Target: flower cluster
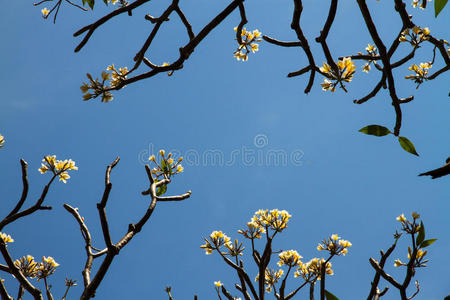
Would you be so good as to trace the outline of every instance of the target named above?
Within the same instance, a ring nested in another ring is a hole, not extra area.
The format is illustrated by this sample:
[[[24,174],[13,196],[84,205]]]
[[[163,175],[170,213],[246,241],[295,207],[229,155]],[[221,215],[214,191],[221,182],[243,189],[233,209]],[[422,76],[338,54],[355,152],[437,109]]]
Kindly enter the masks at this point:
[[[43,162],[40,168],[38,169],[41,174],[43,174],[50,170],[54,175],[59,177],[59,181],[63,181],[65,184],[70,177],[67,171],[70,170],[78,170],[78,166],[75,166],[75,162],[71,160],[72,159],[61,161],[63,160],[56,160],[56,155],[50,156],[49,155],[44,157]]]
[[[341,255],[345,256],[348,252],[348,248],[352,246],[352,243],[346,240],[340,239],[340,238],[337,234],[333,234],[328,238],[323,240],[321,244],[320,242],[317,247],[317,250],[321,251],[325,250],[329,251],[330,255]]]
[[[301,265],[297,268],[297,270],[294,275],[296,277],[301,277],[305,280],[309,282],[314,282],[321,279],[321,271],[324,264],[325,264],[325,273],[328,275],[334,275],[331,262],[326,262],[325,259],[314,258],[309,261],[308,262]]]
[[[424,259],[425,255],[429,252],[427,250],[419,249],[418,249],[416,253],[414,267],[424,267],[428,266],[425,264],[430,260],[426,260]],[[394,262],[394,266],[396,267],[407,266],[407,263],[402,262],[400,259],[396,259]],[[408,260],[410,260],[412,255],[412,251],[411,247],[408,247],[408,256],[407,254]]]
[[[420,43],[429,39],[429,37],[430,31],[428,27],[421,28],[417,26],[416,26],[411,29],[407,28],[402,32],[399,38],[400,43],[401,42],[409,42],[412,47],[417,48],[419,47]]]
[[[70,287],[77,286],[76,280],[71,279],[67,278],[65,280],[65,285],[66,287]]]
[[[111,88],[113,88],[117,86],[123,81],[127,78],[128,71],[127,67],[120,68],[117,70],[114,65],[113,63],[112,65],[108,66],[106,70],[108,71],[112,71],[112,73],[108,73],[111,75],[111,79],[110,84]]]
[[[422,221],[419,225],[418,220],[420,219],[420,215],[414,211],[411,215],[413,219],[412,222],[406,219],[403,213],[396,218],[402,225],[402,231],[407,233],[414,237],[417,232],[418,234],[415,240],[415,255],[412,266],[414,268],[422,267],[426,267],[428,260],[424,259],[428,251],[423,248],[427,247],[436,241],[436,239],[425,240],[425,232]],[[394,261],[394,267],[407,266],[409,263],[404,263],[399,258]],[[414,251],[408,246],[408,253],[407,258],[411,261]],[[401,234],[396,234],[396,238],[400,238]]]
[[[54,273],[59,265],[52,257],[47,257],[43,256],[41,264],[40,262],[37,272],[37,276],[36,274],[38,280],[46,278]]]
[[[268,268],[265,270],[264,283],[266,287],[266,290],[269,294],[272,290],[272,289],[279,280],[284,273],[285,272],[281,269],[280,269],[277,271],[273,270],[275,269]],[[259,274],[255,277],[255,278],[256,283],[259,279]]]
[[[37,278],[38,280],[46,278],[54,273],[56,269],[59,265],[52,257],[43,257],[41,262],[39,263],[35,261],[33,256],[28,255],[14,261],[14,265],[18,268],[25,277],[33,278]]]
[[[413,0],[411,4],[414,8],[420,7],[421,9],[425,9],[426,2],[422,0]],[[430,2],[433,0],[428,0],[428,2]]]
[[[109,80],[111,78],[111,74],[103,71],[101,75],[102,79],[101,81],[97,78],[94,80],[92,76],[87,72],[87,76],[90,82],[88,83],[83,82],[80,88],[83,94],[83,100],[87,101],[100,95],[102,95],[101,101],[105,103],[109,102],[113,100],[113,95],[107,90],[109,87],[105,85],[105,81]],[[92,92],[88,91],[92,90]]]
[[[2,148],[5,141],[4,137],[0,134],[0,148]]]
[[[365,49],[368,55],[374,57],[378,55],[378,51],[375,45],[368,44],[368,45]],[[363,65],[363,72],[369,73],[367,72],[369,72],[371,68],[370,64],[375,62],[372,60],[368,59],[366,64]],[[358,52],[359,55],[364,55],[360,52]]]
[[[265,228],[263,227],[262,227],[255,222],[253,221],[251,221],[247,223],[247,225],[248,229],[242,229],[238,230],[238,233],[242,234],[245,238],[250,239],[252,240],[256,238],[259,239],[261,238],[261,234],[266,232]]]
[[[402,231],[404,231],[407,233],[416,233],[419,231],[420,227],[420,225],[416,223],[416,219],[417,221],[420,217],[420,215],[415,212],[412,213],[413,222],[407,220],[403,213],[396,218],[397,222],[398,220],[402,225]]]
[[[285,210],[281,210],[276,209],[270,210],[263,210],[259,209],[251,219],[251,223],[258,227],[261,232],[265,232],[270,229],[276,232],[280,232],[287,228],[287,223],[292,216]],[[264,231],[261,230],[264,229]]]
[[[176,162],[173,158],[172,152],[168,154],[166,158],[165,154],[165,150],[160,150],[159,153],[161,157],[160,163],[159,165],[154,154],[149,157],[149,161],[153,162],[157,166],[152,169],[152,173],[158,178],[162,176],[169,178],[174,175],[181,173],[184,169],[180,162],[184,159],[182,157],[178,158]]]
[[[34,278],[37,276],[39,267],[39,263],[35,261],[33,256],[29,255],[25,256],[19,259],[14,261],[14,265],[18,268],[25,277]]]
[[[13,240],[12,237],[9,235],[8,235],[5,233],[0,232],[0,237],[5,243],[9,243],[14,242],[14,238]]]
[[[261,32],[260,32],[256,29],[252,31],[247,31],[244,27],[241,31],[241,43],[240,41],[239,46],[237,49],[234,53],[234,57],[238,60],[247,61],[248,59],[248,55],[250,52],[254,53],[259,50],[259,46],[258,42],[262,41],[261,36]],[[237,32],[238,28],[236,26],[233,31]]]
[[[409,79],[415,81],[413,82],[417,83],[417,89],[424,81],[428,80],[428,77],[429,71],[428,71],[432,66],[431,62],[427,62],[425,63],[421,63],[418,65],[414,64],[408,68],[410,70],[415,72],[415,74],[413,74],[405,76],[405,79]]]
[[[330,90],[331,92],[335,91],[337,85],[339,84],[342,89],[346,90],[343,82],[350,82],[353,78],[355,71],[356,67],[350,57],[346,57],[341,60],[339,60],[335,67],[333,67],[324,62],[322,67],[319,68],[320,72],[327,77],[321,85],[324,91]]]
[[[231,243],[230,238],[221,231],[214,231],[209,235],[209,240],[205,238],[204,237],[205,243],[205,244],[200,246],[200,248],[205,249],[207,255],[211,254],[214,250],[219,250],[222,246],[226,245],[227,246],[231,246]]]
[[[286,250],[288,251],[284,251],[279,254],[279,259],[280,259],[277,264],[281,267],[281,266],[285,265],[289,267],[301,266],[303,264],[300,259],[304,258],[295,250]]]

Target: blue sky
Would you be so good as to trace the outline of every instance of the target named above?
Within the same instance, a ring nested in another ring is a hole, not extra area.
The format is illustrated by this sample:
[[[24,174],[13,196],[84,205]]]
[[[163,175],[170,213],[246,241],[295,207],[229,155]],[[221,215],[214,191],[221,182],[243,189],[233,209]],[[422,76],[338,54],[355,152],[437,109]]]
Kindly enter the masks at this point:
[[[443,299],[449,292],[450,281],[444,275],[448,269],[450,189],[449,177],[436,180],[416,176],[421,172],[440,166],[449,154],[449,72],[415,90],[415,84],[402,78],[408,74],[407,65],[395,71],[398,92],[402,96],[415,95],[415,100],[403,106],[402,134],[413,141],[420,157],[405,153],[392,136],[380,138],[363,135],[357,131],[368,124],[380,124],[392,129],[395,116],[388,93],[384,91],[362,106],[351,101],[368,93],[380,76],[376,72],[362,73],[360,63],[347,95],[341,89],[332,94],[320,90],[321,76],[316,77],[316,84],[308,96],[303,93],[307,77],[286,78],[286,74],[304,67],[307,59],[298,48],[285,49],[262,42],[259,50],[244,63],[236,61],[232,55],[236,47],[233,28],[240,22],[237,11],[215,29],[194,52],[181,70],[169,77],[164,74],[128,86],[115,94],[115,99],[107,104],[94,100],[83,102],[79,88],[87,72],[97,76],[110,64],[130,67],[134,56],[152,27],[143,17],[147,12],[157,17],[168,3],[155,1],[134,12],[134,17],[121,16],[97,30],[86,47],[76,54],[72,51],[81,39],[72,37],[73,32],[111,10],[99,2],[94,12],[85,13],[63,4],[56,25],[41,18],[40,9],[25,1],[9,1],[2,6],[0,24],[4,30],[0,53],[2,58],[0,117],[0,132],[6,139],[5,147],[0,150],[0,186],[3,202],[2,216],[14,206],[21,192],[19,158],[29,162],[30,202],[36,199],[49,177],[37,171],[43,155],[54,154],[60,159],[72,158],[79,167],[67,184],[55,182],[46,200],[55,209],[36,213],[3,229],[16,240],[8,248],[16,259],[29,253],[36,258],[51,255],[61,264],[51,281],[55,296],[62,297],[65,276],[82,281],[81,272],[84,261],[83,242],[76,222],[62,207],[63,202],[77,207],[86,220],[97,247],[104,247],[96,208],[103,191],[105,167],[118,155],[122,159],[112,174],[113,188],[107,210],[113,242],[121,238],[130,222],[136,222],[145,211],[149,200],[139,194],[148,186],[142,158],[161,148],[203,156],[215,149],[227,159],[234,153],[240,153],[231,165],[185,162],[185,171],[169,186],[168,194],[179,194],[192,189],[192,198],[180,203],[159,203],[153,216],[142,232],[118,256],[98,291],[98,299],[150,298],[165,299],[165,285],[171,285],[175,299],[190,299],[197,293],[202,300],[214,297],[213,281],[221,280],[231,291],[236,280],[234,274],[216,255],[206,256],[199,246],[212,230],[222,230],[233,238],[240,238],[237,233],[259,208],[285,209],[293,215],[288,229],[276,239],[274,249],[296,249],[306,260],[321,255],[316,249],[317,243],[334,232],[354,243],[348,255],[333,260],[335,275],[327,280],[327,288],[342,299],[360,299],[367,296],[373,272],[368,262],[369,257],[378,258],[379,249],[386,250],[393,242],[392,234],[400,227],[395,218],[402,213],[420,212],[427,230],[427,236],[440,239],[429,250],[429,267],[418,270],[416,278],[422,284],[418,299]],[[328,42],[334,57],[349,55],[363,50],[371,40],[356,5],[350,1],[342,1]],[[246,1],[248,29],[258,29],[264,34],[283,40],[296,38],[290,29],[292,2]],[[176,17],[164,25],[149,55],[155,63],[172,62],[188,38]],[[318,61],[322,61],[320,46],[314,41],[326,17],[324,6],[310,0],[304,2],[303,27]],[[193,4],[179,3],[197,32],[229,2],[198,0]],[[381,34],[387,42],[397,34],[400,22],[389,3],[368,1]],[[408,7],[416,23],[428,27],[435,36],[449,39],[450,20],[448,7],[435,20],[431,9],[420,11]],[[275,151],[290,155],[297,152],[299,160],[281,165],[243,161],[243,148],[264,158]],[[406,259],[407,243],[402,241],[386,269],[397,277],[403,275],[391,266],[395,258]],[[427,44],[410,63],[430,60],[432,50]],[[9,277],[1,274],[8,279],[7,288],[15,295],[17,287]],[[392,287],[385,299],[398,299]],[[398,58],[409,49],[403,44]],[[72,290],[72,296],[79,295],[81,287]],[[250,256],[246,256],[247,265],[251,265]],[[255,139],[263,143],[255,146]]]

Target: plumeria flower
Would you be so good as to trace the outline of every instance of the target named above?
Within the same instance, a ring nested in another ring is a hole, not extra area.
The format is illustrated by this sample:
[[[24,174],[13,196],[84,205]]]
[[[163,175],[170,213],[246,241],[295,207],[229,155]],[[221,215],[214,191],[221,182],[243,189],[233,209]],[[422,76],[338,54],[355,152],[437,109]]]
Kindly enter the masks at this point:
[[[38,268],[37,276],[38,280],[46,278],[54,273],[59,265],[54,259],[53,257],[46,257],[44,256]]]
[[[334,92],[337,85],[341,85],[339,86],[346,91],[345,87],[343,83],[346,82],[351,82],[355,73],[356,66],[353,62],[350,57],[346,57],[338,61],[335,68],[324,62],[322,67],[319,68],[320,72],[326,77],[321,85],[324,91],[331,90],[329,91]]]
[[[78,170],[78,168],[75,164],[75,162],[71,160],[72,159],[61,161],[63,160],[56,160],[56,155],[51,155],[53,156],[48,155],[47,157],[46,155],[42,161],[41,167],[37,170],[42,174],[46,174],[45,173],[50,170],[53,174],[58,176],[60,181],[64,182],[65,184],[70,177],[70,176],[67,171],[70,170]]]
[[[37,276],[39,265],[34,259],[34,257],[30,255],[25,256],[19,259],[14,261],[14,265],[18,268],[25,277],[34,278]]]
[[[41,11],[43,17],[45,18],[49,15],[50,11],[51,10],[48,10],[45,6]]]
[[[280,259],[278,263],[277,263],[280,267],[284,265],[288,266],[289,267],[293,267],[297,265],[301,265],[302,263],[300,259],[304,257],[300,256],[297,251],[293,250],[288,250],[280,253],[279,256]]]
[[[241,32],[241,42],[242,42],[234,53],[234,57],[238,60],[247,61],[248,59],[248,55],[250,52],[254,53],[258,51],[259,50],[259,46],[258,42],[262,41],[261,36],[262,34],[257,29],[252,31],[247,31],[244,27]],[[235,27],[233,31],[237,32],[238,27]]]
[[[5,233],[0,232],[0,238],[6,243],[10,243],[14,242],[14,239],[9,235],[8,235]]]
[[[418,65],[414,64],[409,67],[408,69],[415,72],[415,74],[405,76],[405,79],[409,79],[415,81],[413,82],[417,83],[417,89],[424,81],[428,80],[428,77],[429,71],[428,71],[432,66],[431,62],[424,62],[426,63],[421,63]]]
[[[157,180],[161,176],[170,178],[172,176],[183,172],[184,170],[183,166],[179,163],[184,159],[181,157],[176,160],[172,157],[172,153],[169,153],[166,158],[166,153],[164,149],[161,149],[159,152],[161,159],[160,163],[157,162],[155,154],[149,157],[149,161],[153,162],[156,166],[152,169],[152,173],[156,176]]]

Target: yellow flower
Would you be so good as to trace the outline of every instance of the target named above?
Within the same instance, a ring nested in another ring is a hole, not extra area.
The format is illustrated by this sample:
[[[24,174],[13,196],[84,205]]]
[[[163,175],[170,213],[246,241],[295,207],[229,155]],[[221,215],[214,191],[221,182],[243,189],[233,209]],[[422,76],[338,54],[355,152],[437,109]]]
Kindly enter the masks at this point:
[[[44,255],[43,259],[43,263],[44,262],[50,266],[53,267],[57,267],[60,265],[53,259],[55,258],[48,256],[50,257],[45,257]]]
[[[417,252],[416,258],[419,259],[426,255],[427,253],[427,251],[425,250],[419,249]]]
[[[367,44],[369,45],[365,48],[366,50],[366,51],[370,53],[375,51],[376,49],[375,44],[373,45]]]
[[[406,222],[406,218],[405,218],[404,214],[402,214],[396,218],[396,220],[402,223]]]
[[[412,31],[416,34],[420,33],[421,30],[420,27],[416,26],[415,25],[412,29]]]
[[[222,285],[221,281],[215,281],[214,284],[216,287],[221,287]]]
[[[170,158],[166,161],[171,165],[174,163],[174,162],[173,158]]]
[[[259,50],[259,44],[255,43],[262,41],[261,36],[261,32],[257,31],[259,30],[247,31],[244,27],[241,32],[241,40],[237,49],[233,54],[233,55],[238,61],[242,60],[243,61],[247,61],[248,59],[248,55],[250,52],[254,53]],[[235,27],[233,31],[237,32],[238,27]]]
[[[300,259],[303,258],[297,251],[293,250],[288,250],[280,253],[279,256],[280,259],[278,263],[277,263],[280,267],[284,265],[290,266],[291,267],[296,265],[301,264],[301,263]]]
[[[206,255],[208,255],[212,254],[212,253],[214,249],[212,245],[211,245],[209,241],[207,241],[207,239],[205,244],[200,246],[200,248],[205,249],[206,253]]]
[[[159,152],[160,155],[163,156],[165,155],[165,150],[161,149]]]
[[[177,167],[177,172],[179,173],[183,172],[184,169],[180,163]]]
[[[38,270],[38,264],[35,260],[34,262],[34,257],[30,255],[25,256],[19,259],[14,261],[14,265],[20,270],[25,277],[33,278],[36,277]]]
[[[51,156],[47,155],[49,156],[45,156],[45,159],[44,157],[43,162],[46,162],[51,165],[54,165],[56,161],[56,155]]]
[[[13,240],[12,237],[9,235],[8,235],[5,233],[0,232],[0,237],[5,243],[9,243],[14,242],[14,238]]]
[[[400,259],[396,259],[394,262],[394,267],[398,267],[406,265],[399,260]]]
[[[407,41],[407,39],[405,35],[401,35],[399,38],[400,43],[401,42],[403,42]]]
[[[0,133],[0,148],[4,147],[3,146],[2,144],[5,142],[4,138]]]
[[[337,241],[339,238],[340,237],[336,234],[332,234],[331,237],[332,240]]]
[[[45,257],[45,255],[42,259],[42,263],[40,263],[40,264],[37,271],[37,277],[38,281],[47,277],[51,275],[55,272],[55,268],[59,266],[59,264],[51,257]]]
[[[151,155],[149,158],[149,161],[155,161],[155,155]]]
[[[330,80],[326,79],[325,78],[323,83],[321,83],[322,89],[323,90],[325,91],[330,90],[332,92],[336,91],[335,90],[335,85]]]
[[[425,63],[420,63],[420,68],[424,69],[428,69],[432,67],[431,63],[427,62]]]
[[[331,73],[331,68],[329,64],[328,66],[328,64],[324,62],[322,67],[319,68],[321,72],[326,73]]]
[[[38,169],[41,174],[43,174],[47,172],[48,171],[48,167],[46,165],[42,164],[41,163],[41,168]]]
[[[60,174],[59,175],[59,181],[62,181],[63,183],[67,183],[67,181],[70,177],[68,173],[65,171]]]
[[[79,167],[75,166],[75,162],[70,159],[68,161],[67,159],[67,164],[66,169],[69,170],[78,170],[78,168]]]
[[[42,9],[41,12],[44,18],[47,17],[50,12],[50,9],[49,11],[46,7]]]
[[[363,72],[369,73],[369,72],[371,68],[369,63],[366,63],[363,67]]]
[[[111,74],[104,71],[102,71],[101,76],[104,81],[105,79],[105,81],[110,79],[111,78]],[[83,91],[83,90],[82,88],[82,92],[85,92],[87,91],[85,87],[85,91]]]
[[[339,240],[339,245],[345,248],[351,247],[352,245],[352,243],[346,240]]]
[[[55,169],[57,170],[61,170],[66,169],[68,163],[65,159],[65,161],[57,160],[59,161],[56,161],[55,165]]]
[[[256,28],[255,31],[254,29],[252,33],[254,37],[254,38],[258,38],[261,37],[261,32],[259,32]]]
[[[418,213],[414,212],[412,214],[413,219],[419,219],[420,217],[420,215]]]
[[[251,46],[252,53],[254,53],[259,50],[259,44],[253,43],[249,46]]]

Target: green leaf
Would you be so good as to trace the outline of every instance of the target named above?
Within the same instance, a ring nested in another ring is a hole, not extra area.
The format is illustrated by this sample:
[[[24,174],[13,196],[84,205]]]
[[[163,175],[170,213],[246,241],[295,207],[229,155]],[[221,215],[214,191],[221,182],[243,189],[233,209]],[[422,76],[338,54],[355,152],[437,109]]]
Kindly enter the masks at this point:
[[[445,6],[447,4],[448,0],[435,0],[435,16],[436,18]]]
[[[416,244],[419,248],[421,244],[424,240],[425,238],[425,229],[423,223],[424,222],[421,222],[419,232],[416,239]]]
[[[434,243],[437,239],[429,239],[424,241],[423,241],[421,245],[419,246],[422,248],[428,247],[429,246]]]
[[[157,196],[161,196],[166,193],[167,189],[167,185],[165,184],[160,185],[157,189],[156,194]]]
[[[388,128],[378,125],[369,125],[359,130],[359,131],[368,135],[372,135],[380,137],[381,136],[385,136],[391,133],[391,132]]]
[[[91,9],[93,10],[95,2],[95,0],[86,0],[86,1]]]
[[[339,300],[339,298],[334,295],[330,292],[326,290],[325,291],[326,300]]]
[[[163,171],[163,172],[167,174],[169,170],[167,165],[164,159],[161,159],[161,168]]]
[[[419,156],[419,154],[417,153],[415,148],[413,144],[410,140],[405,137],[399,137],[399,142],[402,148],[406,151],[417,156]]]

